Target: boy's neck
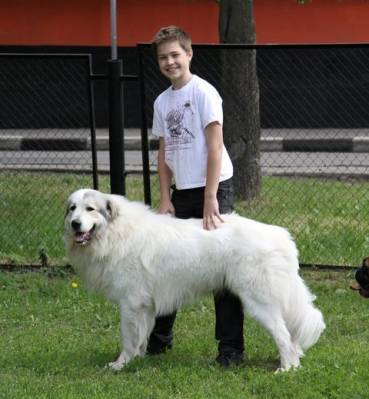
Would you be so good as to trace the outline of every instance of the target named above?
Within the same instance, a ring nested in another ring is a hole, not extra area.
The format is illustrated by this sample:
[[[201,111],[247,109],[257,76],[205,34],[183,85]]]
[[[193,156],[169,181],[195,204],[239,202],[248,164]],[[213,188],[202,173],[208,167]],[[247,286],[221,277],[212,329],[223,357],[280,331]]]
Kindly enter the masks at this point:
[[[171,82],[173,91],[174,90],[178,90],[185,86],[192,78],[193,74],[189,71],[186,75],[177,80],[172,80]]]

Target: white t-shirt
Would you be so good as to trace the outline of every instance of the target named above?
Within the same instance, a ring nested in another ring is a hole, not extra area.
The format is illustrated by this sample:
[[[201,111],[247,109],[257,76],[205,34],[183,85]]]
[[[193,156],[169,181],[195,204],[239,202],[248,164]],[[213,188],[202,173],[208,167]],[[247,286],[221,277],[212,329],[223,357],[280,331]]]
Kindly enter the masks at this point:
[[[222,99],[216,89],[206,81],[193,74],[191,79],[182,89],[174,90],[172,86],[160,94],[154,102],[154,112],[152,133],[159,137],[164,137],[165,149],[165,162],[173,173],[176,186],[179,190],[206,186],[207,164],[208,155],[205,131],[206,126],[213,122],[223,123]],[[220,181],[228,180],[233,174],[233,167],[228,153],[223,145]]]

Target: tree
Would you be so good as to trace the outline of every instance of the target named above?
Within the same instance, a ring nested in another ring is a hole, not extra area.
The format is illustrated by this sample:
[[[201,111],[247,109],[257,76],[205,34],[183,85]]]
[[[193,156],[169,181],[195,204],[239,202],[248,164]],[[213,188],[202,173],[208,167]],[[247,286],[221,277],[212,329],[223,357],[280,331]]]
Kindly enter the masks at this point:
[[[260,155],[260,124],[259,101],[259,87],[256,66],[256,49],[227,49],[222,52],[222,92],[224,108],[224,141],[234,165],[234,184],[236,198],[240,199],[249,200],[259,196],[261,184]],[[221,43],[246,44],[254,44],[256,35],[253,14],[253,0],[221,0],[219,15],[219,34]]]

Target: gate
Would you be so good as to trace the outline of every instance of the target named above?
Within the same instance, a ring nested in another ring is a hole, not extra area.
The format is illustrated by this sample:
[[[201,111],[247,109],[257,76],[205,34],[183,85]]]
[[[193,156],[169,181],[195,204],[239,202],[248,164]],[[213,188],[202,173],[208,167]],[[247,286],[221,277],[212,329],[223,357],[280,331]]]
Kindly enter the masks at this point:
[[[1,263],[16,263],[55,262],[63,257],[62,233],[63,229],[63,217],[66,195],[73,190],[83,186],[98,188],[98,181],[92,83],[90,78],[91,74],[91,57],[87,55],[0,54],[0,198],[1,210],[0,255]]]

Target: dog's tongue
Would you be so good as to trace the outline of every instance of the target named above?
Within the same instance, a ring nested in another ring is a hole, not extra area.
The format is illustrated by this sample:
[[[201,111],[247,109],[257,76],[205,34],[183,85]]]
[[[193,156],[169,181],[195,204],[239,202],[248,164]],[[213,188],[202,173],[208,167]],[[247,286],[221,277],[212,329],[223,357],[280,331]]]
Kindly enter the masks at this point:
[[[76,232],[75,235],[75,242],[80,243],[82,243],[88,241],[90,238],[90,232]]]

